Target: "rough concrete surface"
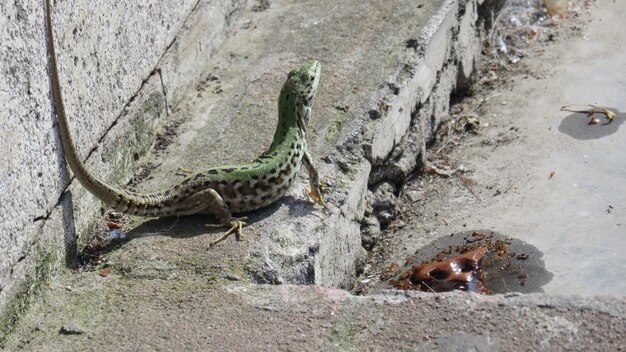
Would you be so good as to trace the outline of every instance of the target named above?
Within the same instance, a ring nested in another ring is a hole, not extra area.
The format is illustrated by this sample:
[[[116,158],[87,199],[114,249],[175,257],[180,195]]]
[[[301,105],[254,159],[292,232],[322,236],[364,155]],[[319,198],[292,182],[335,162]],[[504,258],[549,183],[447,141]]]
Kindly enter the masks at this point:
[[[624,88],[626,83],[626,68],[623,63],[626,56],[626,30],[617,22],[626,15],[625,3],[606,1],[599,1],[588,19],[589,25],[578,38],[547,48],[546,53],[535,60],[545,71],[538,71],[538,77],[519,78],[514,80],[512,90],[492,99],[484,108],[498,115],[493,129],[508,124],[518,130],[519,138],[503,146],[501,151],[475,154],[466,150],[468,165],[482,165],[471,178],[476,180],[477,190],[488,184],[505,193],[494,198],[484,193],[487,204],[467,212],[457,212],[460,222],[450,221],[450,227],[461,222],[471,228],[479,226],[498,229],[535,246],[542,252],[546,267],[555,277],[543,289],[548,294],[572,293],[588,296],[598,295],[625,296],[626,284],[621,278],[626,271],[626,163],[626,153],[614,149],[626,141]],[[568,104],[598,104],[612,109],[618,114],[613,124],[602,126],[588,126],[586,115],[559,112],[560,106]],[[524,162],[510,165],[512,156]],[[602,53],[600,60],[596,53]]]
[[[492,230],[524,242],[537,249],[544,267],[527,273],[530,277],[548,275],[549,279],[540,289],[547,294],[605,295],[623,297],[626,284],[621,278],[626,270],[624,234],[626,219],[625,155],[618,147],[625,138],[623,89],[626,76],[623,60],[626,54],[623,28],[617,19],[626,14],[625,5],[608,1],[593,3],[587,11],[583,8],[578,19],[563,22],[560,27],[546,29],[544,40],[533,47],[522,62],[491,74],[503,76],[506,83],[494,90],[489,79],[476,87],[476,96],[459,105],[469,113],[476,113],[482,123],[476,134],[460,141],[448,139],[448,145],[459,144],[448,153],[442,144],[435,145],[429,161],[432,165],[444,160],[454,167],[464,167],[465,173],[448,178],[426,175],[408,182],[398,194],[399,214],[379,237],[382,245],[371,253],[373,260],[360,281],[372,277],[362,289],[366,293],[376,285],[378,274],[394,262],[402,266],[405,260],[432,243],[458,232],[485,229]],[[562,105],[577,104],[572,109],[585,109],[587,104],[606,106],[616,113],[615,121],[606,125],[588,125],[589,118],[584,114],[559,111]],[[536,277],[543,283],[547,277]],[[557,43],[550,43],[548,34]]]
[[[42,304],[37,305],[6,343],[6,350],[59,351],[89,351],[104,350],[137,351],[171,351],[175,350],[214,351],[234,350],[253,351],[363,351],[417,350],[462,351],[581,350],[614,351],[624,344],[623,332],[626,327],[626,302],[622,299],[605,298],[592,301],[576,298],[557,298],[541,295],[482,296],[462,293],[433,294],[389,292],[383,295],[353,296],[343,290],[314,286],[230,284],[197,274],[166,279],[126,278],[115,273],[105,278],[95,275],[75,275],[62,283],[54,282],[42,297]],[[70,329],[81,333],[69,334],[65,331]]]
[[[312,121],[311,151],[327,184],[328,210],[310,205],[302,195],[307,175],[303,175],[287,196],[275,205],[252,214],[245,230],[246,242],[227,241],[207,252],[208,241],[223,230],[206,229],[207,217],[199,216],[134,222],[129,241],[103,249],[105,263],[93,271],[74,273],[61,265],[50,283],[14,325],[14,331],[0,345],[9,350],[222,350],[229,349],[252,350],[516,350],[563,349],[616,350],[625,345],[626,303],[623,297],[585,298],[514,294],[487,296],[459,293],[437,294],[382,292],[373,296],[356,297],[341,289],[289,284],[313,284],[350,288],[365,259],[361,241],[361,221],[373,198],[383,202],[396,192],[397,182],[410,174],[426,158],[424,151],[440,122],[448,117],[449,97],[458,82],[467,83],[476,66],[485,24],[498,1],[354,1],[251,2],[232,24],[230,35],[219,45],[202,35],[209,18],[192,10],[173,44],[149,70],[160,69],[145,84],[147,90],[129,105],[138,111],[129,115],[128,124],[135,125],[134,115],[168,121],[167,142],[145,158],[132,186],[141,190],[160,189],[177,181],[176,168],[196,168],[251,160],[269,145],[274,128],[277,93],[288,71],[310,57],[322,60],[322,79]],[[79,185],[73,183],[59,205],[51,210],[44,225],[65,231],[65,240],[49,241],[69,261],[89,238],[88,230],[75,242],[72,235],[89,224],[98,205],[82,193]],[[88,167],[106,173],[108,153],[101,150]],[[215,50],[199,71],[188,68],[202,52]],[[102,146],[118,141],[116,133],[103,139]],[[210,9],[214,1],[192,7]],[[116,181],[124,183],[130,176],[122,173]],[[71,112],[72,121],[80,120],[78,112]],[[393,249],[403,248],[399,236]]]

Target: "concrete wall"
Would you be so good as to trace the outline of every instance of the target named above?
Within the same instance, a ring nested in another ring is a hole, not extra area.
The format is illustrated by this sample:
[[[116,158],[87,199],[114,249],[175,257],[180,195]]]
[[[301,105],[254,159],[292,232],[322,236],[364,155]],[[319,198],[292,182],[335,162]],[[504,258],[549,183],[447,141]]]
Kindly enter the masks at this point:
[[[103,2],[75,0],[54,2],[52,12],[60,74],[66,107],[80,155],[87,160],[88,167],[104,179],[122,184],[128,181],[126,172],[152,145],[155,135],[184,90],[194,85],[193,79],[206,64],[238,13],[246,4],[247,0],[182,0],[175,3],[155,0]],[[62,154],[50,96],[43,5],[41,0],[27,0],[16,2],[0,2],[0,171],[0,326],[9,321],[26,305],[29,295],[56,265],[70,262],[77,248],[75,235],[88,231],[89,220],[101,211],[99,203],[72,180]]]

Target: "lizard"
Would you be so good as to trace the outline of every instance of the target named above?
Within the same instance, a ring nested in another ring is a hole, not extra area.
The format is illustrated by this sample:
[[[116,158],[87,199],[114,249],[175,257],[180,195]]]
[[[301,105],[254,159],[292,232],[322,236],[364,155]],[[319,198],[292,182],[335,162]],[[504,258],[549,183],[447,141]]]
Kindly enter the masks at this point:
[[[270,147],[251,163],[242,165],[227,165],[212,167],[202,171],[185,170],[185,180],[165,190],[147,193],[134,192],[116,187],[105,182],[88,170],[78,154],[70,129],[64,105],[57,63],[51,17],[50,0],[45,0],[45,19],[51,87],[54,109],[57,118],[62,148],[66,160],[75,177],[84,188],[109,207],[126,214],[148,217],[182,216],[196,214],[212,214],[219,222],[219,226],[230,227],[223,235],[210,243],[209,248],[235,234],[237,240],[243,240],[242,231],[246,218],[235,218],[233,214],[247,213],[270,205],[282,197],[294,182],[298,172],[303,164],[309,175],[308,195],[317,203],[326,206],[320,191],[319,175],[307,146],[307,128],[312,112],[312,104],[316,94],[320,78],[321,66],[320,61],[312,60],[289,72],[278,99],[278,123]]]

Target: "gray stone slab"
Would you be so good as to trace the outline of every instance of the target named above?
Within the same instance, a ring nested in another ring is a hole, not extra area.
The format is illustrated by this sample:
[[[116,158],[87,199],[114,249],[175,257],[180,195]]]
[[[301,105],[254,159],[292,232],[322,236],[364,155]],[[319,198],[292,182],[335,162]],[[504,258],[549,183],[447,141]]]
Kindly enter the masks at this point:
[[[313,286],[226,284],[209,276],[196,275],[176,278],[128,279],[114,272],[105,278],[95,273],[74,276],[60,284],[54,282],[42,295],[47,304],[39,304],[23,318],[4,346],[7,350],[54,351],[71,350],[218,350],[379,351],[402,350],[434,351],[466,351],[571,350],[615,351],[626,344],[626,301],[622,298],[585,299],[578,297],[552,297],[538,294],[485,296],[459,292],[434,295],[422,293],[387,292],[383,295],[363,297],[353,296],[343,290]],[[71,335],[60,333],[63,326],[81,326],[83,333]]]

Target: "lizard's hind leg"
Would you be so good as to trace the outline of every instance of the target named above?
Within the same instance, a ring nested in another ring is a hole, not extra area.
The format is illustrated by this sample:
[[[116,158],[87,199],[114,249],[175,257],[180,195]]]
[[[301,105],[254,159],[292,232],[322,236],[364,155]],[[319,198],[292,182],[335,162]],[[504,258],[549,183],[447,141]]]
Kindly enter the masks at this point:
[[[243,240],[242,231],[246,218],[233,218],[228,206],[221,196],[213,188],[208,188],[198,192],[185,199],[184,203],[189,205],[189,208],[200,209],[200,211],[195,211],[194,213],[202,212],[214,215],[221,224],[216,226],[230,227],[230,229],[223,235],[209,244],[209,248],[226,239],[232,234],[235,234],[236,239],[239,241]],[[213,223],[206,226],[214,227]]]

